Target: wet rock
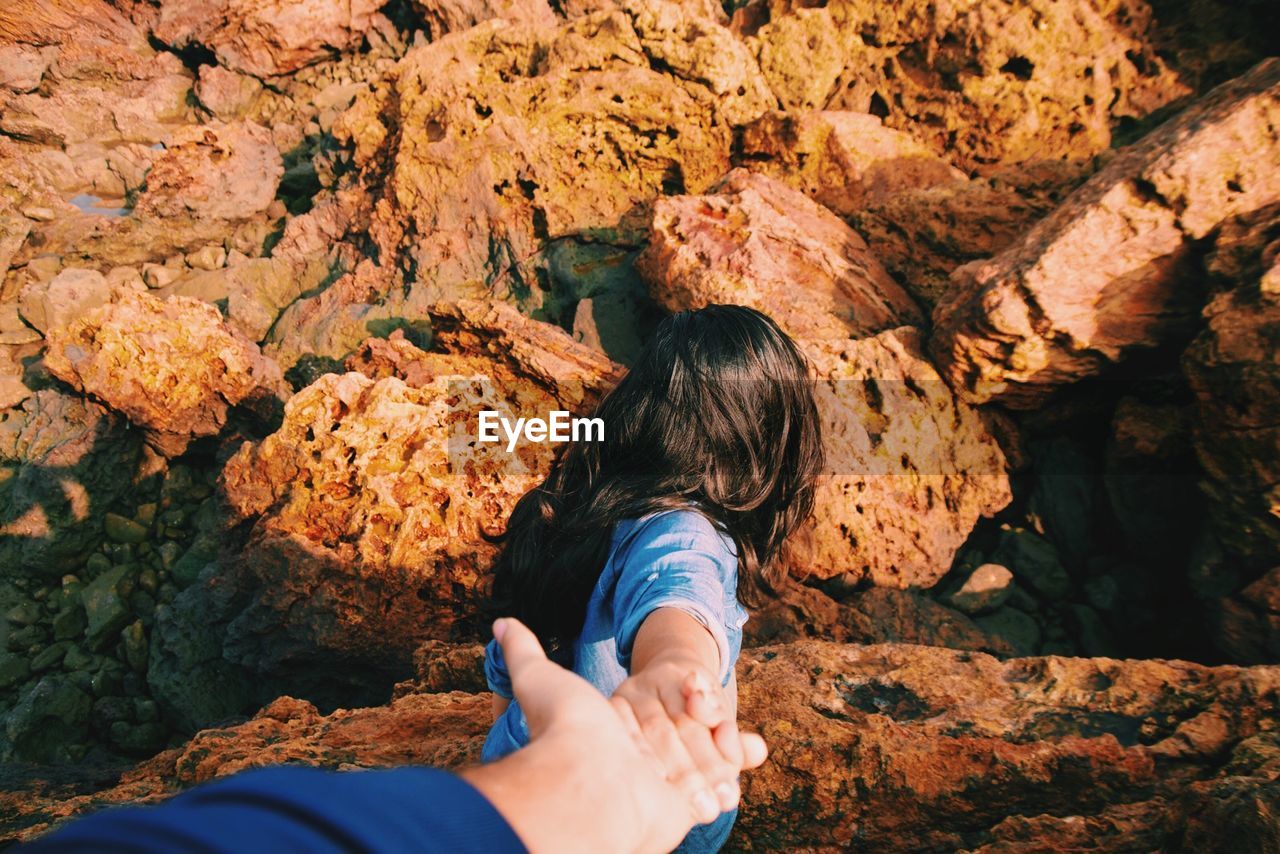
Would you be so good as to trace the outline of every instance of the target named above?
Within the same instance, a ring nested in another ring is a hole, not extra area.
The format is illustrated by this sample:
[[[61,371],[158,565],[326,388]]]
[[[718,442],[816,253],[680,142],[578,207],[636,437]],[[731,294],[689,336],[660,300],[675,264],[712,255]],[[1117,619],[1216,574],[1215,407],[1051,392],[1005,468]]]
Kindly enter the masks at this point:
[[[87,625],[86,617],[83,608],[77,604],[67,604],[52,621],[52,629],[56,640],[73,639],[80,637]]]
[[[903,327],[856,341],[809,341],[802,344],[819,379],[817,398],[828,457],[826,469],[817,486],[814,515],[793,541],[787,565],[797,577],[841,578],[850,586],[863,582],[890,587],[930,587],[945,574],[978,518],[992,515],[1011,501],[1005,456],[982,415],[954,397],[923,355],[920,332]]]
[[[335,136],[355,147],[354,163],[378,195],[370,231],[386,258],[403,254],[414,269],[434,272],[409,299],[413,305],[429,304],[445,297],[494,295],[537,307],[544,298],[537,274],[545,242],[570,235],[634,247],[644,241],[652,202],[661,194],[702,192],[728,169],[732,124],[749,121],[763,112],[772,99],[747,48],[717,21],[700,18],[693,8],[660,0],[632,0],[549,29],[489,21],[453,37],[410,49],[391,88],[360,99],[335,125]]]
[[[22,290],[18,305],[22,318],[47,335],[55,329],[64,327],[90,310],[103,304],[110,298],[112,289],[103,275],[95,270],[74,268],[63,269],[51,282],[43,283],[32,280]]]
[[[1214,640],[1218,648],[1230,656],[1232,660],[1247,663],[1260,663],[1273,661],[1280,657],[1280,568],[1273,568],[1234,596],[1219,600],[1213,627]]]
[[[947,600],[950,605],[967,614],[977,614],[1000,607],[1013,594],[1013,576],[1006,567],[992,563],[979,565],[970,573],[959,589],[948,596]]]
[[[358,43],[369,27],[381,4],[375,0],[306,0],[292,3],[281,0],[219,0],[209,3],[186,0],[165,0],[160,6],[159,19],[153,27],[154,37],[175,48],[202,46],[215,54],[218,66],[258,77],[288,74],[327,58]]]
[[[102,510],[133,489],[132,480],[138,470],[139,443],[124,421],[95,403],[46,388],[27,397],[19,408],[0,412],[0,459],[10,474],[0,485],[0,563],[10,575],[37,574],[57,578],[65,571],[77,569],[104,538]]]
[[[5,690],[26,680],[31,671],[30,664],[25,656],[9,652],[0,652],[0,690]]]
[[[740,303],[769,311],[782,328],[793,336],[806,339],[847,338],[918,322],[922,315],[909,297],[868,252],[864,241],[835,216],[800,193],[768,177],[738,169],[704,195],[668,197],[656,202],[649,245],[637,259],[637,268],[650,286],[650,295],[663,307],[672,311],[715,303]]]
[[[1146,39],[1150,10],[1125,8],[1110,15],[1089,3],[1034,2],[1012,10],[996,0],[940,9],[922,0],[889,5],[860,0],[819,5],[782,0],[750,4],[763,11],[749,39],[769,83],[787,110],[821,108],[877,114],[889,125],[918,135],[935,153],[953,155],[964,170],[1032,160],[1083,160],[1111,146],[1115,123],[1141,118],[1189,92]]]
[[[213,435],[222,430],[230,406],[275,396],[284,386],[278,366],[261,355],[257,345],[224,324],[216,308],[190,298],[178,297],[163,301],[147,293],[119,292],[112,302],[93,311],[51,336],[46,362],[51,372],[127,416],[133,423],[145,429],[148,443],[165,456],[179,455],[194,437]],[[139,351],[139,341],[147,342],[145,349]]]
[[[1201,296],[1186,269],[1192,246],[1230,217],[1254,211],[1280,199],[1274,164],[1280,111],[1280,61],[1267,60],[1242,77],[1221,86],[1116,157],[1020,240],[989,261],[969,263],[955,272],[956,291],[935,308],[932,352],[941,370],[958,392],[973,403],[997,400],[1011,407],[1038,407],[1058,386],[1099,373],[1136,348],[1150,348],[1192,330]]]
[[[148,531],[144,526],[133,520],[114,513],[107,513],[104,517],[104,528],[108,537],[115,542],[128,543],[142,543],[148,539]]]
[[[966,175],[905,132],[883,126],[881,118],[865,113],[820,110],[796,113],[772,112],[743,129],[740,158],[750,163],[752,169],[785,182],[845,218],[870,206],[883,203],[903,191],[955,184],[966,181]]]

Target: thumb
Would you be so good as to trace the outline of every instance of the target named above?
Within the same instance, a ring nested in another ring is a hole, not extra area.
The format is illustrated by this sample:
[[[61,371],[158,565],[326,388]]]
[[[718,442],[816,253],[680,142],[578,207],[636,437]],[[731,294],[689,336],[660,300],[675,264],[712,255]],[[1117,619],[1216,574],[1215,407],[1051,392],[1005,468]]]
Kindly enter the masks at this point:
[[[519,620],[512,618],[502,618],[495,621],[492,628],[493,635],[501,647],[508,672],[513,682],[533,664],[548,660],[542,647],[536,636]]]

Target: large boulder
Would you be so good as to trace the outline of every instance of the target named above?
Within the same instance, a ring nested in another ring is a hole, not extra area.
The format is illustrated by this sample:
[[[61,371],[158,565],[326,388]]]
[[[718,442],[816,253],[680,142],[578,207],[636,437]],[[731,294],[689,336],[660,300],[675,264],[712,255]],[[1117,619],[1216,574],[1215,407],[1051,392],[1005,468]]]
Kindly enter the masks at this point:
[[[46,388],[28,395],[18,408],[0,411],[0,542],[0,565],[10,575],[36,574],[54,578],[77,569],[104,538],[104,512],[135,488],[131,476],[138,471],[140,441],[126,421],[93,401]]]
[[[935,308],[932,352],[943,374],[964,398],[974,402],[999,401],[1011,407],[1037,407],[1058,387],[1100,372],[1137,348],[1152,347],[1193,330],[1201,296],[1190,269],[1194,246],[1229,218],[1256,210],[1280,199],[1280,60],[1265,60],[1247,74],[1220,87],[1116,157],[1020,239],[991,260],[968,264],[954,272],[955,290]]]
[[[653,200],[664,193],[702,192],[728,169],[733,125],[757,118],[773,100],[745,46],[721,24],[698,16],[693,9],[663,0],[632,0],[549,29],[494,20],[410,50],[399,65],[392,85],[360,97],[334,130],[354,147],[354,163],[378,197],[371,232],[384,258],[402,257],[415,285],[417,311],[441,298],[495,294],[556,315],[565,308],[549,304],[539,274],[547,241],[571,235],[597,241],[635,245],[643,243]]]
[[[744,776],[744,800],[733,840],[754,850],[901,849],[1056,850],[1104,846],[1109,850],[1166,850],[1189,844],[1198,851],[1226,839],[1232,850],[1269,850],[1275,843],[1275,778],[1280,769],[1280,746],[1270,725],[1280,710],[1280,668],[1211,668],[1185,662],[1031,658],[1002,662],[984,654],[896,644],[861,646],[805,641],[747,651],[740,666],[740,715],[746,727],[762,731],[772,751],[765,766]],[[30,839],[68,817],[111,803],[156,801],[194,784],[254,766],[283,762],[347,769],[417,764],[454,768],[476,761],[490,718],[488,693],[405,694],[388,705],[321,714],[309,703],[282,697],[244,723],[207,731],[127,772],[116,785],[99,779],[89,786],[40,778],[0,795],[8,820],[5,838]],[[1231,818],[1213,837],[1207,831],[1215,816]]]
[[[375,0],[219,0],[211,3],[187,0],[165,0],[160,6],[159,17],[152,34],[163,43],[179,49],[201,46],[214,54],[220,66],[259,77],[268,77],[292,73],[357,44],[369,29],[374,15],[383,4]]]
[[[813,515],[793,540],[787,563],[797,577],[837,578],[850,585],[866,582],[889,587],[931,587],[950,569],[953,559],[979,519],[1003,509],[1011,500],[1006,458],[989,419],[955,396],[926,359],[920,330],[904,327],[859,340],[801,342],[818,378],[817,398],[827,456],[826,472],[819,479]]]
[[[1204,472],[1201,484],[1208,497],[1207,510],[1216,536],[1230,554],[1259,571],[1280,562],[1280,496],[1275,485],[1280,482],[1280,336],[1280,208],[1279,204],[1225,228],[1206,266],[1212,281],[1223,288],[1203,311],[1207,325],[1184,354],[1182,364],[1196,401],[1192,421],[1196,455]]]
[[[1124,2],[1105,10],[1086,0],[1036,0],[1012,8],[1001,0],[988,0],[943,6],[924,0],[888,4],[867,0],[836,0],[822,4],[792,0],[761,0],[750,5],[737,20],[757,55],[764,75],[784,108],[850,110],[881,115],[888,126],[910,131],[938,154],[948,154],[964,169],[1032,160],[1087,159],[1111,146],[1115,124],[1140,119],[1189,92],[1148,41],[1149,9]]]
[[[280,429],[259,442],[244,442],[225,465],[221,478],[230,525],[248,530],[248,541],[183,596],[202,603],[184,605],[187,615],[203,609],[207,622],[219,624],[218,654],[210,655],[208,637],[189,638],[181,627],[166,631],[174,648],[152,650],[172,706],[197,723],[207,696],[182,697],[182,684],[173,684],[171,662],[190,654],[214,667],[213,685],[229,679],[226,662],[250,672],[314,697],[339,698],[402,678],[420,641],[478,634],[477,610],[495,548],[483,535],[497,533],[519,497],[548,471],[555,445],[525,443],[509,454],[504,444],[477,443],[478,412],[485,409],[523,415],[587,410],[619,372],[605,357],[573,341],[563,330],[525,318],[505,303],[464,302],[440,306],[435,316],[438,344],[452,352],[422,352],[401,335],[371,340],[348,361],[348,372],[325,374],[288,400]],[[180,622],[184,615],[176,612],[162,622]]]
[[[842,339],[921,321],[918,307],[872,256],[862,238],[830,212],[801,193],[767,176],[737,168],[705,195],[671,196],[656,202],[649,245],[636,262],[658,304],[671,311],[720,303],[745,304],[767,312],[793,337],[805,339]]]
[[[216,435],[225,424],[230,406],[267,404],[282,391],[283,381],[278,367],[241,333],[228,327],[215,307],[187,296],[162,300],[148,293],[121,287],[109,302],[51,334],[45,361],[51,373],[105,403],[145,430],[148,443],[170,458],[183,452],[193,438]]]

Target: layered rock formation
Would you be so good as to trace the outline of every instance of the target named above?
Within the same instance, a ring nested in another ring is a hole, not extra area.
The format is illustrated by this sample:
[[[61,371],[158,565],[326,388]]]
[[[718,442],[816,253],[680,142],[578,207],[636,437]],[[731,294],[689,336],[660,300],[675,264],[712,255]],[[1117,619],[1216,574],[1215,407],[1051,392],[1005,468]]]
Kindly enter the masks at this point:
[[[27,837],[95,803],[158,799],[187,785],[268,761],[298,761],[338,768],[473,761],[489,714],[479,665],[492,532],[552,458],[548,445],[521,445],[514,458],[473,441],[476,409],[589,411],[667,312],[719,301],[755,305],[793,333],[815,369],[829,461],[813,518],[788,547],[789,585],[748,622],[741,672],[743,718],[770,738],[774,760],[750,779],[735,846],[742,849],[1265,850],[1276,847],[1276,670],[1122,657],[1270,664],[1280,658],[1275,409],[1277,67],[1260,4],[974,0],[968,4],[670,0],[285,0],[16,2],[0,7],[0,745],[4,838]]]
[[[1280,177],[1276,172],[1280,102],[1280,62],[1268,60],[1241,78],[1219,88],[1113,160],[1017,242],[990,261],[974,262],[955,271],[956,291],[935,310],[932,350],[947,378],[967,400],[1034,408],[1059,386],[1096,374],[1137,348],[1154,347],[1191,329],[1200,298],[1187,269],[1194,241],[1205,238],[1226,219],[1275,203],[1280,193]]]
[[[809,641],[754,650],[741,666],[741,718],[769,740],[772,758],[762,768],[744,776],[745,799],[732,844],[754,849],[928,848],[998,850],[1096,845],[1117,849],[1193,846],[1208,839],[1215,817],[1230,816],[1230,844],[1262,851],[1276,839],[1274,794],[1280,760],[1272,724],[1280,707],[1280,672],[1275,668],[1208,668],[1183,662],[1052,659],[999,660],[980,654],[896,644],[859,647]],[[475,761],[487,727],[488,694],[407,693],[385,707],[320,714],[308,703],[282,697],[242,725],[205,732],[127,773],[114,787],[88,797],[47,782],[24,800],[5,803],[15,816],[10,838],[34,835],[61,819],[104,804],[157,800],[177,789],[257,765],[288,761],[342,770],[414,763],[455,767]]]

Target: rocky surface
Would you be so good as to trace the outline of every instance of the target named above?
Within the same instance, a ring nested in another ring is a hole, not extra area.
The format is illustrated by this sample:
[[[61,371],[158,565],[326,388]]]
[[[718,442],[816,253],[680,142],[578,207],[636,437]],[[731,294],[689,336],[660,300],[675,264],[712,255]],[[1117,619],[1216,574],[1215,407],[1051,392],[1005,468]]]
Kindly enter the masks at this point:
[[[897,847],[995,850],[1074,847],[1084,839],[1110,849],[1174,847],[1205,839],[1207,815],[1232,815],[1231,839],[1244,847],[1262,851],[1275,840],[1273,792],[1280,769],[1274,725],[1280,701],[1280,672],[1275,668],[1208,668],[1183,662],[1035,658],[1000,661],[984,654],[898,644],[862,646],[805,641],[749,651],[741,666],[741,717],[764,733],[772,748],[767,765],[744,777],[745,800],[732,845],[754,849]],[[241,725],[206,731],[126,773],[115,786],[89,796],[57,782],[30,783],[24,800],[7,799],[10,838],[29,836],[68,816],[105,804],[157,800],[181,788],[249,767],[286,761],[346,770],[415,763],[454,768],[475,760],[487,726],[487,694],[407,693],[384,707],[321,714],[309,703],[282,697]]]
[[[145,430],[149,444],[168,457],[183,453],[192,438],[217,434],[225,424],[229,407],[242,403],[253,404],[252,398],[268,399],[281,392],[282,377],[275,363],[262,357],[257,346],[226,326],[219,312],[207,303],[181,296],[163,301],[143,291],[122,288],[110,301],[51,333],[46,364],[51,373],[104,402]]]
[[[954,396],[923,354],[923,340],[918,330],[904,327],[854,341],[806,341],[803,346],[819,379],[817,397],[828,459],[818,485],[813,517],[801,532],[788,559],[793,574],[894,587],[930,587],[945,574],[979,517],[992,516],[1011,501],[1005,455],[983,415]]]
[[[1280,102],[1280,62],[1267,60],[1242,77],[1219,88],[1113,160],[1009,248],[988,261],[973,262],[954,272],[957,288],[935,311],[932,351],[947,379],[969,400],[1033,408],[1058,386],[1098,373],[1138,348],[1157,346],[1192,329],[1200,295],[1188,276],[1193,242],[1205,238],[1225,220],[1276,202],[1280,189],[1276,172]]]
[[[800,193],[762,175],[736,169],[704,195],[667,197],[655,205],[649,244],[635,262],[657,303],[671,312],[716,303],[739,303],[769,312],[786,333],[801,339],[850,338],[920,321],[919,309],[869,252],[865,242],[836,216]]]
[[[478,608],[493,547],[483,539],[551,458],[547,445],[500,457],[467,438],[474,407],[589,410],[667,312],[716,300],[754,304],[792,331],[816,368],[829,456],[813,520],[789,546],[790,584],[748,622],[742,673],[744,713],[771,737],[775,761],[750,781],[736,848],[1268,850],[1276,847],[1275,669],[1201,666],[1162,659],[1267,664],[1280,660],[1275,483],[1276,68],[1264,4],[974,0],[968,4],[670,0],[216,0],[16,0],[0,6],[0,769],[6,840],[101,801],[147,800],[256,763],[297,760],[337,768],[472,761],[486,720]]]

